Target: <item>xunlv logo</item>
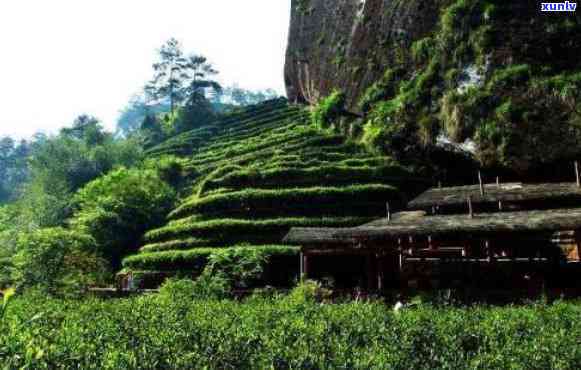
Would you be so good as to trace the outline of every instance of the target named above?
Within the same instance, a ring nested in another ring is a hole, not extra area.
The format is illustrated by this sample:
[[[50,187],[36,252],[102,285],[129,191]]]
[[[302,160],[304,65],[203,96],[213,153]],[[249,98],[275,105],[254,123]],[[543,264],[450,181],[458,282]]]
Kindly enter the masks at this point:
[[[577,3],[572,3],[568,1],[564,1],[566,2],[556,3],[541,3],[541,11],[544,12],[574,12],[576,11]]]

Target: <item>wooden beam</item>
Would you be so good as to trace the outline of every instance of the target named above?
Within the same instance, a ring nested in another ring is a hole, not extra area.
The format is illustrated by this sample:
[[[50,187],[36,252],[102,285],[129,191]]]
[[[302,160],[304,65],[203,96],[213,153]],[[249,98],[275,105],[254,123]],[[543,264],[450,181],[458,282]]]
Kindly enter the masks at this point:
[[[478,171],[478,176],[480,192],[481,196],[484,196],[484,187],[481,173],[482,172]]]
[[[303,265],[304,279],[308,280],[309,272],[309,259],[307,254],[304,254],[303,257]]]
[[[308,250],[309,256],[334,256],[355,255],[359,256],[366,255],[371,252],[374,253],[381,249],[377,248],[367,248],[363,249],[359,248],[347,248],[335,249],[332,248],[328,249],[312,249]],[[394,246],[393,248],[387,247],[388,251],[397,249]]]
[[[431,263],[435,262],[458,263],[488,263],[490,259],[486,258],[450,258],[428,257],[406,257],[405,260],[407,262],[422,262]],[[523,263],[530,262],[547,262],[550,260],[547,258],[498,258],[494,260],[494,262],[503,263],[519,262]]]
[[[468,204],[469,216],[471,218],[475,217],[474,216],[472,202],[472,197],[469,195],[467,199]]]

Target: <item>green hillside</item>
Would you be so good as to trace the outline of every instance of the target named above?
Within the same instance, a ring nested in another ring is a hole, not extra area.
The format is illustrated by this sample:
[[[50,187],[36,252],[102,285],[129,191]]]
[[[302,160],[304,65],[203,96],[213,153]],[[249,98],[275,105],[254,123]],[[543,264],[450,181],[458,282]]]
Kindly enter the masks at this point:
[[[124,268],[134,271],[166,272],[171,271],[199,272],[213,251],[241,245],[251,253],[263,253],[267,261],[297,270],[297,249],[278,245],[291,226],[351,226],[358,225],[383,215],[387,200],[394,209],[404,204],[406,196],[425,186],[425,182],[414,177],[408,170],[389,158],[370,154],[360,145],[347,141],[341,136],[315,127],[306,109],[290,105],[282,98],[244,109],[226,116],[211,124],[172,138],[149,151],[149,156],[176,155],[187,159],[186,172],[190,181],[179,203],[168,216],[166,226],[146,232],[140,253],[124,259]]]

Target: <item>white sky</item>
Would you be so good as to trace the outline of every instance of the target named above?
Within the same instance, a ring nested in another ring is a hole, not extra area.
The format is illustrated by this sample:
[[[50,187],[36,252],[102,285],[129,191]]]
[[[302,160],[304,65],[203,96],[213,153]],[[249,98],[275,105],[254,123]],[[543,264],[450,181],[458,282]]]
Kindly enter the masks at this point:
[[[118,112],[127,102],[152,76],[151,66],[157,49],[170,37],[177,37],[186,51],[206,55],[220,72],[220,81],[226,84],[236,82],[242,87],[254,89],[272,88],[284,93],[283,68],[290,11],[290,0],[28,0],[0,0],[0,136],[7,135],[25,137],[39,131],[52,132],[61,127],[70,124],[77,115],[84,113],[95,115],[110,129],[114,127]]]

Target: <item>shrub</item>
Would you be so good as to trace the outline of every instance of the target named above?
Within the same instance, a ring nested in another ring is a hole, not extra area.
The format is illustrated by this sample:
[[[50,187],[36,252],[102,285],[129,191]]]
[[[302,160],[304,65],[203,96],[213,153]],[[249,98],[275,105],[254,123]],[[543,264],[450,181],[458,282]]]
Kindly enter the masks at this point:
[[[174,226],[168,226],[158,229],[152,230],[146,233],[145,238],[147,242],[156,242],[165,241],[186,236],[190,237],[217,238],[227,241],[238,240],[246,240],[247,237],[255,238],[261,240],[281,240],[291,227],[342,227],[357,226],[372,220],[372,217],[339,217],[333,218],[329,217],[295,218],[289,217],[287,218],[280,218],[261,220],[229,219],[217,219]]]
[[[188,238],[189,239],[175,240],[166,242],[147,244],[140,248],[140,252],[157,252],[162,251],[181,250],[185,250],[199,247],[208,246],[212,245],[212,239]]]
[[[212,276],[204,274],[195,280],[187,279],[177,279],[175,278],[169,279],[160,287],[159,298],[167,301],[188,304],[195,300],[202,300],[223,299],[229,297],[230,294],[227,280],[217,274]]]
[[[243,303],[227,300],[189,300],[178,302],[152,295],[118,300],[58,300],[24,295],[13,300],[1,326],[0,345],[3,367],[9,369],[31,368],[38,369],[72,368],[95,369],[243,369],[254,368],[335,369],[466,369],[479,368],[502,369],[577,369],[581,356],[581,348],[576,340],[581,337],[581,327],[577,324],[581,311],[581,302],[558,302],[552,305],[529,305],[525,306],[449,308],[424,307],[403,310],[396,316],[391,307],[378,303],[352,303],[328,305],[315,303],[294,304],[285,299],[262,300],[256,299]]]
[[[304,304],[322,302],[327,301],[331,298],[332,290],[325,288],[320,282],[308,280],[298,284],[289,294],[286,298],[286,301],[292,304]]]
[[[192,276],[196,276],[200,274],[205,266],[210,255],[216,251],[212,248],[196,248],[191,250],[181,251],[168,251],[162,252],[142,253],[126,257],[123,261],[123,266],[127,268],[147,270],[165,270],[169,271],[186,269],[192,272]]]
[[[412,56],[416,63],[423,63],[428,62],[432,54],[436,49],[436,42],[434,38],[430,37],[426,37],[417,41],[412,44],[411,49]]]
[[[158,158],[152,159],[148,159],[144,164],[144,168],[147,170],[153,170],[157,172],[160,179],[175,188],[179,187],[186,176],[185,171],[185,167],[187,163],[187,160],[173,156],[165,155]]]
[[[327,97],[320,101],[318,105],[312,109],[312,120],[314,124],[318,127],[323,128],[328,128],[333,121],[339,118],[344,108],[345,100],[345,95],[341,92],[339,90],[335,90]]]
[[[78,192],[75,198],[77,209],[71,223],[75,229],[92,236],[95,240],[98,252],[110,261],[113,267],[118,267],[122,257],[129,253],[137,250],[141,236],[146,230],[160,225],[174,200],[175,194],[171,187],[161,180],[156,172],[152,170],[126,169],[122,168],[112,172],[90,183]]]
[[[265,268],[270,262],[271,257],[276,256],[298,256],[298,248],[279,246],[265,246],[259,247],[241,246],[239,247],[218,250],[209,257],[204,273],[213,276],[220,276],[225,278],[233,289],[246,289],[266,283]]]
[[[248,245],[230,248],[196,248],[189,250],[179,251],[145,252],[124,258],[123,266],[134,270],[188,271],[192,277],[198,277],[205,269],[212,275],[220,274],[231,281],[234,286],[242,287],[263,278],[262,274],[266,265],[272,257],[283,256],[298,256],[298,248],[293,247],[273,245],[255,246]]]
[[[395,203],[401,203],[401,196],[395,187],[384,185],[353,185],[342,187],[323,187],[284,189],[280,190],[260,189],[251,189],[214,195],[198,199],[194,199],[185,202],[170,214],[170,218],[177,218],[196,213],[208,215],[216,214],[223,215],[239,215],[244,214],[259,215],[263,212],[267,215],[284,215],[291,216],[304,214],[309,215],[308,210],[314,204],[318,205],[317,211],[326,206],[343,211],[336,206],[351,201],[355,196],[366,200],[366,206],[373,202],[391,200]],[[293,212],[294,208],[301,212]]]
[[[283,167],[268,168],[261,170],[242,169],[230,172],[220,178],[206,181],[204,187],[200,189],[201,193],[221,187],[240,188],[280,188],[284,186],[302,186],[306,185],[317,186],[328,185],[332,186],[374,183],[397,183],[408,180],[412,175],[405,168],[395,165],[385,165],[387,158],[379,158],[375,160],[365,159],[356,160],[352,159],[336,164],[332,163],[305,168]]]
[[[95,241],[89,236],[59,228],[43,229],[24,234],[20,234],[17,242],[18,252],[13,258],[14,268],[14,279],[20,287],[26,288],[36,286],[45,289],[51,293],[58,293],[72,289],[77,289],[102,280],[106,270],[104,261],[94,255]]]
[[[396,95],[399,84],[404,74],[403,68],[388,68],[385,72],[381,79],[368,88],[360,99],[359,104],[360,109],[365,112],[369,112],[373,105],[383,100],[387,100],[391,99]]]

